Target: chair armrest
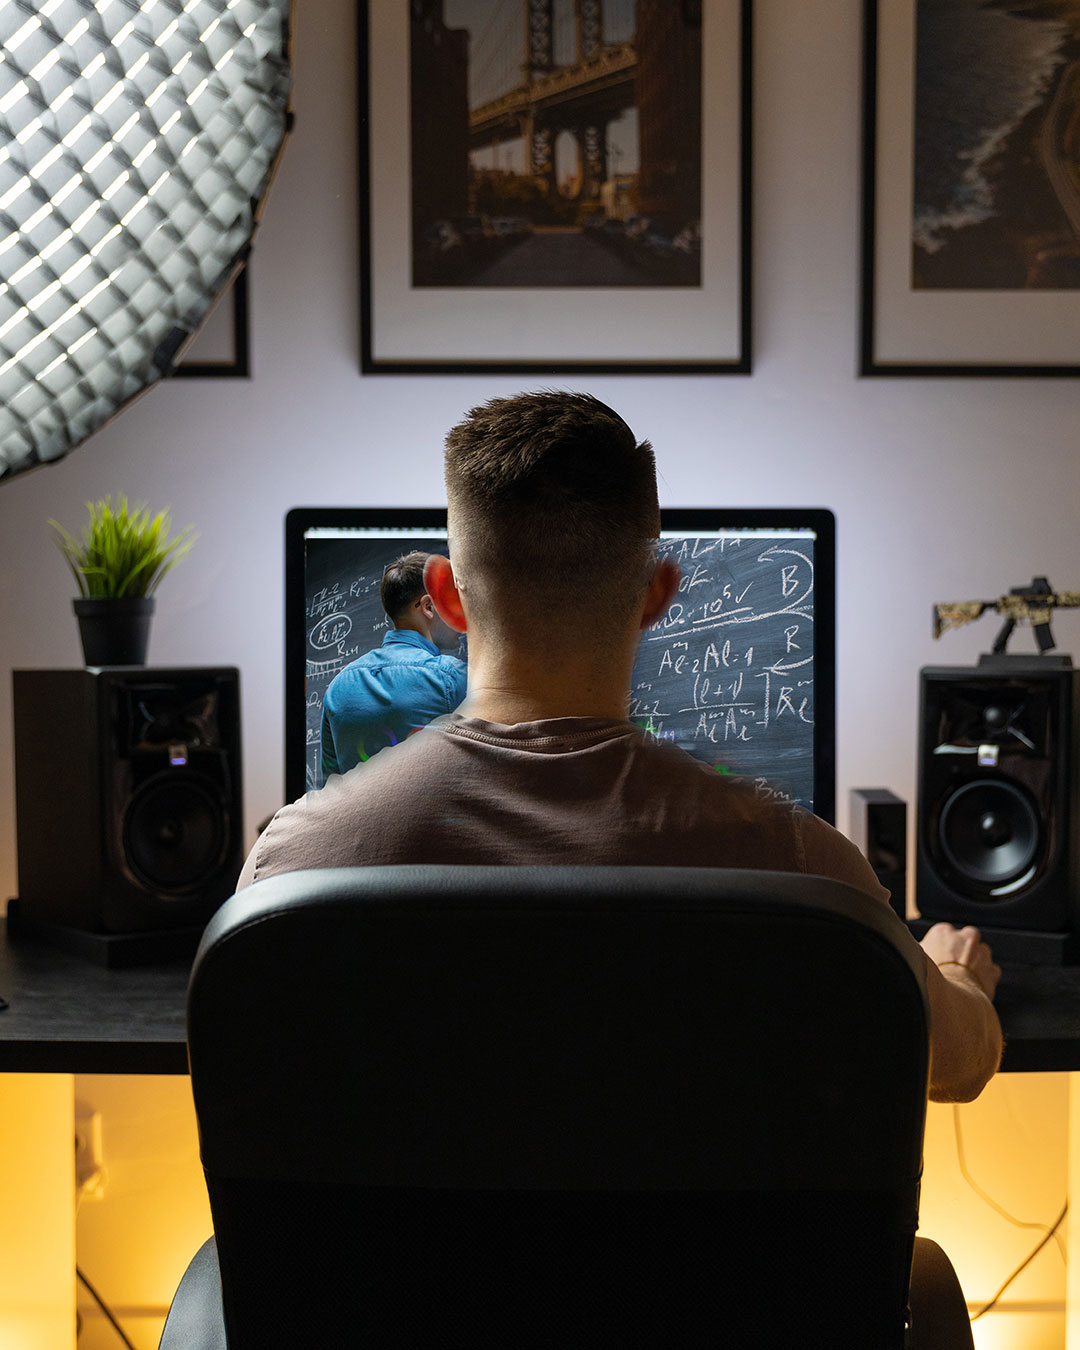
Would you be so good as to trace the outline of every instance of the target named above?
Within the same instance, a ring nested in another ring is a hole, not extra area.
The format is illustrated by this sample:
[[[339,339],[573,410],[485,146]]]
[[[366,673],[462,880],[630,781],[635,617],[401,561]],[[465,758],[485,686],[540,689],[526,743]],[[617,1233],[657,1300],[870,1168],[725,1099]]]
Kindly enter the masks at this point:
[[[200,1248],[191,1261],[174,1296],[157,1350],[227,1350],[217,1253],[215,1240],[212,1236]]]

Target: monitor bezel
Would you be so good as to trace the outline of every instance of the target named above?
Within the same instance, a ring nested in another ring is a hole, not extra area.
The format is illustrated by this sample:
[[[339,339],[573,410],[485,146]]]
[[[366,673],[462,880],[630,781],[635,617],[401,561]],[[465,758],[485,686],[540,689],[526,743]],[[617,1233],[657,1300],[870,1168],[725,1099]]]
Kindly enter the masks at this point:
[[[814,531],[814,813],[829,823],[835,823],[836,671],[836,533],[834,512],[825,507],[708,507],[661,507],[661,532],[691,534],[696,530],[808,529]],[[304,690],[307,653],[306,645],[305,536],[309,530],[321,528],[361,529],[374,527],[446,530],[446,507],[295,507],[285,517],[285,594],[284,669],[285,801],[294,801],[306,791],[306,720]]]

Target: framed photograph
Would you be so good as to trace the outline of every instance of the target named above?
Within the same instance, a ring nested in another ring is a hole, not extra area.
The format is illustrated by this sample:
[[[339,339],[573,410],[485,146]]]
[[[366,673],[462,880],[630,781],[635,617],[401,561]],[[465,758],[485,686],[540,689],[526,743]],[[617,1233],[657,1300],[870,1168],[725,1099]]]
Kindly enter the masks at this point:
[[[368,373],[563,372],[750,373],[750,0],[358,0],[360,123],[362,369]]]
[[[1080,8],[1070,0],[865,0],[863,267],[860,373],[864,375],[1073,376],[1080,374],[1080,50]]]
[[[171,374],[171,378],[246,378],[250,376],[249,264],[245,263],[220,297]]]

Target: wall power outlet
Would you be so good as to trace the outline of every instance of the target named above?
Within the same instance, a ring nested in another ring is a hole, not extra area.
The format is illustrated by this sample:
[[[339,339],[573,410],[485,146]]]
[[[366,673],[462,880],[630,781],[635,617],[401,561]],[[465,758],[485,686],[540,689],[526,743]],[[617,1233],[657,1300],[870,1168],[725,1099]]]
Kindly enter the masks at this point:
[[[75,1103],[75,1158],[76,1188],[79,1198],[99,1198],[103,1197],[106,1177],[104,1163],[102,1117],[100,1112],[80,1102]]]

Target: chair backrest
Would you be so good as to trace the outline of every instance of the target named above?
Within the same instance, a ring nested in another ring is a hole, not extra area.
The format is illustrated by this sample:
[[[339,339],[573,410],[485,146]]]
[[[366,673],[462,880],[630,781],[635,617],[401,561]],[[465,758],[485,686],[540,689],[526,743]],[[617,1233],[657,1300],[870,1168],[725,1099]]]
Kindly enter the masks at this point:
[[[891,911],[836,881],[758,871],[652,868],[400,867],[305,871],[264,881],[228,901],[206,928],[189,989],[189,1052],[201,1147],[215,1225],[230,1350],[258,1345],[497,1346],[898,1344],[916,1220],[928,1073],[928,1017],[920,951]]]

